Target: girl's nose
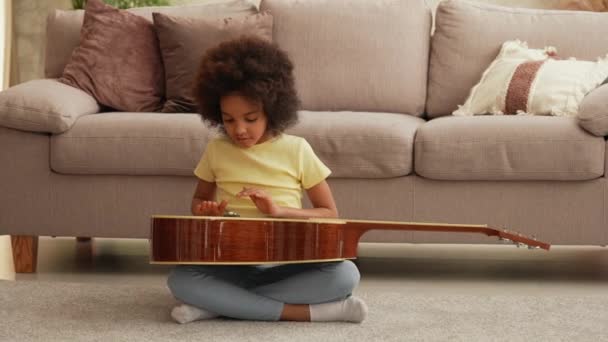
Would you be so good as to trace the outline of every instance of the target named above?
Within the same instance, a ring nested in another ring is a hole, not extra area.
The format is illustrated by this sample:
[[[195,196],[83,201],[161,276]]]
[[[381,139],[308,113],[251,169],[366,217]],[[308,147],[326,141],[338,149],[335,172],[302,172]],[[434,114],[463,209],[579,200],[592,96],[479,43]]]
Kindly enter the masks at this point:
[[[239,124],[237,125],[235,130],[237,134],[242,134],[246,132],[245,126],[243,124]]]

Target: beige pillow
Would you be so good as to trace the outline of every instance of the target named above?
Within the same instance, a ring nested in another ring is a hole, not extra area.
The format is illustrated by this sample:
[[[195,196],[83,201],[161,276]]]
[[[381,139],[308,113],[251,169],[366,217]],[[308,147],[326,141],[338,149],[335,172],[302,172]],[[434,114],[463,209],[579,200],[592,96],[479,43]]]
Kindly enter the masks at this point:
[[[496,58],[483,74],[481,80],[472,89],[465,103],[456,110],[452,115],[464,116],[468,115],[489,114],[499,115],[506,114],[550,115],[563,116],[576,116],[581,102],[587,93],[594,89],[608,77],[608,57],[600,59],[596,62],[571,59],[564,60],[557,58],[557,51],[550,46],[543,49],[530,49],[525,42],[515,40],[505,42]]]
[[[80,39],[80,44],[73,53],[59,81],[85,91],[92,96],[101,104],[119,111],[140,112],[151,112],[161,109],[164,89],[162,61],[154,28],[151,22],[135,14],[106,5],[102,0],[88,0],[85,9],[85,16]]]
[[[245,34],[258,36],[267,40],[272,41],[272,29],[273,17],[267,13],[262,13],[246,16],[238,16],[219,19],[183,17],[166,15],[159,13],[153,13],[154,23],[160,44],[165,70],[166,101],[162,110],[164,112],[194,112],[196,107],[193,97],[193,82],[196,77],[201,59],[205,51],[223,41],[233,39]]]

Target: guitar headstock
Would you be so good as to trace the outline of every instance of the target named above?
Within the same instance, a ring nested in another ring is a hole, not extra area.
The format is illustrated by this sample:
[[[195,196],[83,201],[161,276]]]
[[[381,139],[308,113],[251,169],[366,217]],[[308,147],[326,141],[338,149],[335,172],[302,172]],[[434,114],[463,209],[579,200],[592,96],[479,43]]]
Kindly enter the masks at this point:
[[[529,249],[535,249],[539,248],[549,250],[551,245],[547,243],[537,240],[535,236],[528,237],[518,232],[510,231],[506,229],[496,230],[496,235],[498,236],[499,240],[505,243],[512,243],[519,248],[526,246]]]

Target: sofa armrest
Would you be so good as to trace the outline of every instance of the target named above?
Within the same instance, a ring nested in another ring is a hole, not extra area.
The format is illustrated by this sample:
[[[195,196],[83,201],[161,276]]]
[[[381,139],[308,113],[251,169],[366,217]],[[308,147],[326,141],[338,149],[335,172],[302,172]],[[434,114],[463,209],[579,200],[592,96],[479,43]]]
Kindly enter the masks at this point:
[[[95,99],[85,92],[52,79],[40,79],[22,83],[0,92],[0,126],[34,132],[60,133],[69,129],[79,116],[99,112],[100,108]]]
[[[608,83],[597,88],[585,96],[579,107],[578,120],[580,126],[592,134],[599,136],[608,136]]]

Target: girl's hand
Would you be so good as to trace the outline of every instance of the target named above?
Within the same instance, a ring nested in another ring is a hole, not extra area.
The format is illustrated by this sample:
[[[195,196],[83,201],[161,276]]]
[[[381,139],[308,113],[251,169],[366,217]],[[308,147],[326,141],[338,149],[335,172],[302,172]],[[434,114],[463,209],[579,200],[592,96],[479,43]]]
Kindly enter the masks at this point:
[[[280,216],[281,208],[273,202],[271,195],[265,191],[261,189],[244,187],[243,190],[236,195],[238,197],[242,197],[249,196],[256,206],[261,212],[270,216],[275,217]]]
[[[218,204],[217,202],[213,201],[202,201],[194,206],[194,214],[202,216],[223,216],[228,203],[226,200],[222,200],[222,202]]]

